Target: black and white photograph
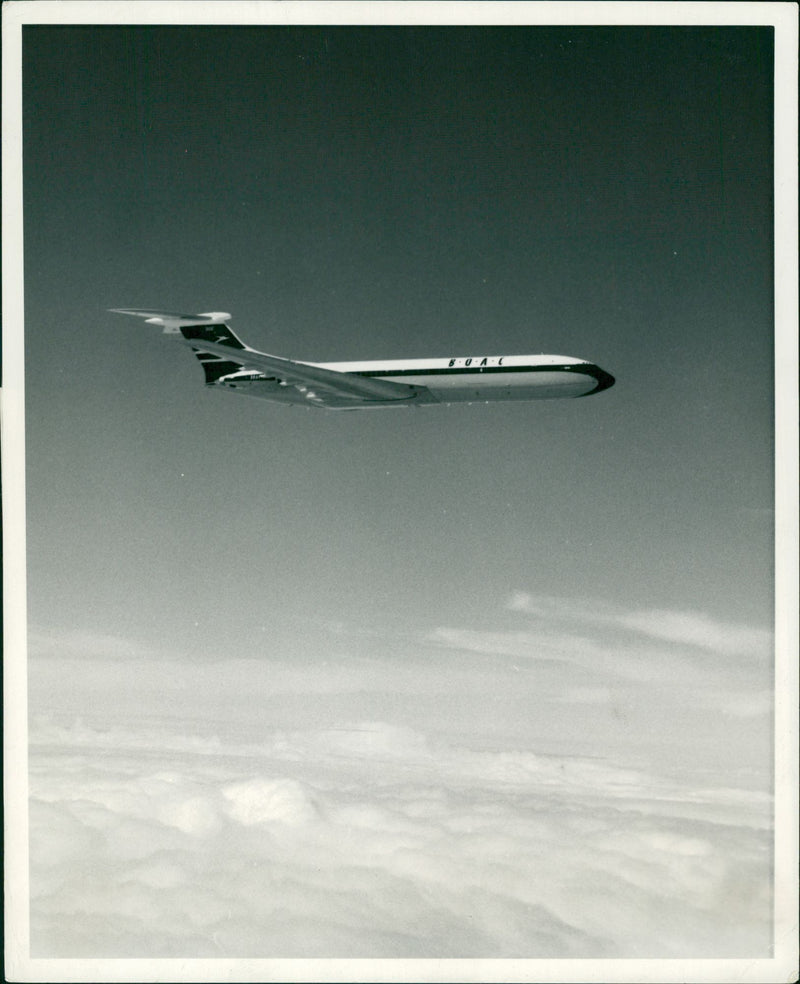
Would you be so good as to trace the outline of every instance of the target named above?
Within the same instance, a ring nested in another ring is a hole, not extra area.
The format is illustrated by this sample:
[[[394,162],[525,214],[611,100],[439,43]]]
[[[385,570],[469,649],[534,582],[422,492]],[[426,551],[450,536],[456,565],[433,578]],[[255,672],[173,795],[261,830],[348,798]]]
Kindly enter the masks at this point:
[[[8,979],[22,981],[791,981],[797,974],[797,75],[797,6],[784,3],[85,3],[68,0],[3,6],[3,495],[4,499],[6,959]]]

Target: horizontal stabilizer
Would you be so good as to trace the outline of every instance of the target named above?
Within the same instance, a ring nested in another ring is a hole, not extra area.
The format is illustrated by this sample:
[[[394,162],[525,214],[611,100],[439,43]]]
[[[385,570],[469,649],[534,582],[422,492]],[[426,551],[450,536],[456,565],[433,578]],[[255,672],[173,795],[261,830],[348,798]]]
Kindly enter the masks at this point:
[[[214,312],[195,314],[187,314],[146,310],[120,309],[108,309],[113,313],[127,314],[145,319],[146,323],[163,326],[164,333],[179,334],[182,327],[197,326],[211,324],[218,324],[231,318],[231,314],[224,312]]]

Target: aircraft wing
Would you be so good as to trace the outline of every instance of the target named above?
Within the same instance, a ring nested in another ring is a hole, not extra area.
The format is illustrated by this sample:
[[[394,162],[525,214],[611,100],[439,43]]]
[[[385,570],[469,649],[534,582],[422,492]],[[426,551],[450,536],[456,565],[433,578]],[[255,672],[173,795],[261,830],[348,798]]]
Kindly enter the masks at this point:
[[[250,368],[274,377],[280,381],[296,387],[302,392],[311,391],[322,397],[328,394],[334,397],[370,401],[400,401],[413,399],[420,389],[416,387],[351,373],[340,372],[255,351],[247,348],[241,349],[203,339],[187,339],[188,343],[201,350],[241,364],[243,368]]]
[[[245,393],[287,403],[299,403],[342,409],[407,402],[425,394],[428,402],[436,402],[425,387],[404,384],[357,373],[332,370],[321,366],[290,360],[251,349],[240,340],[227,324],[230,315],[223,312],[189,314],[133,309],[113,309],[115,313],[131,315],[145,319],[147,323],[161,325],[164,333],[179,336],[192,349],[204,368],[207,382],[231,387]],[[252,380],[235,375],[240,370],[252,370],[262,377]]]

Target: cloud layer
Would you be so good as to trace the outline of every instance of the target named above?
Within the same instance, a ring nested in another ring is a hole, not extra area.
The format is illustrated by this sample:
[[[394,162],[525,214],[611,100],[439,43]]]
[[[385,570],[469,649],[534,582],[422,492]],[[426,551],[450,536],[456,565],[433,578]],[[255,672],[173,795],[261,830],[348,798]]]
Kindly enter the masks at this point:
[[[162,658],[113,637],[87,639],[83,656],[55,655],[52,635],[30,662],[31,940],[35,957],[765,957],[770,953],[772,872],[771,711],[769,636],[757,628],[724,624],[700,613],[622,610],[598,602],[536,597],[518,592],[492,622],[428,628],[381,652],[381,638],[369,636],[370,658],[346,652],[364,638],[337,624],[327,655],[302,659]]]
[[[770,800],[762,793],[731,790],[687,790],[645,774],[588,758],[547,757],[525,750],[482,751],[430,741],[418,732],[379,722],[361,722],[342,729],[277,733],[262,746],[235,745],[158,733],[97,732],[85,725],[65,730],[42,722],[31,760],[32,953],[37,956],[86,957],[360,957],[696,957],[766,955],[770,928]]]

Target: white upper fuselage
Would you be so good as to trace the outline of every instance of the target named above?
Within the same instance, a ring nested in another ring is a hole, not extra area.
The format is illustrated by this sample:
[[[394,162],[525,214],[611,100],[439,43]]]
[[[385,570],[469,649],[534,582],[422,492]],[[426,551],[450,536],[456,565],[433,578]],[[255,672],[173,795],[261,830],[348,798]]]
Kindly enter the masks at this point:
[[[444,358],[323,363],[306,363],[326,370],[424,388],[415,403],[441,403],[539,399],[584,396],[603,386],[597,367],[587,361],[567,356],[539,354],[541,355],[474,356]]]
[[[482,356],[443,358],[438,358],[320,363],[304,363],[335,371],[353,373],[378,373],[382,374],[395,372],[404,375],[410,371],[432,372],[446,374],[447,370],[457,369],[470,370],[507,367],[532,367],[582,364],[585,360],[565,356],[540,354],[538,355]]]

